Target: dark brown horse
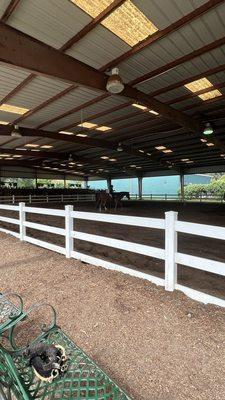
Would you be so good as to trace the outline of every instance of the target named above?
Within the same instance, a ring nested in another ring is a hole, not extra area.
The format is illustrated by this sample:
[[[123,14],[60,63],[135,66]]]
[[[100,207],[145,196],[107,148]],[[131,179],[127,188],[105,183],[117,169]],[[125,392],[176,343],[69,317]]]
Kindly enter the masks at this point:
[[[122,208],[122,201],[125,196],[129,201],[130,199],[130,197],[129,192],[127,192],[123,191],[125,192],[120,192],[114,193],[114,196],[115,210],[119,207]]]
[[[130,198],[129,192],[115,192],[112,194],[111,194],[103,190],[96,193],[96,208],[98,208],[101,212],[103,207],[105,210],[105,211],[109,208],[114,207],[115,210],[119,207],[123,208],[122,207],[122,200],[125,196],[127,199],[131,199]]]

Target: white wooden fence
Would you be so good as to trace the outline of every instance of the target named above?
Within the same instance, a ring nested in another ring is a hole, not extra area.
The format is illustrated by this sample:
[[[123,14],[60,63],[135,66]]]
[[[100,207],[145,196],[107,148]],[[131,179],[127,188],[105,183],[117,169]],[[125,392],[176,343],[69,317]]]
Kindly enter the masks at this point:
[[[57,194],[51,195],[48,194],[44,195],[16,195],[4,196],[0,196],[0,203],[5,204],[16,204],[20,202],[29,203],[27,204],[32,204],[37,203],[35,204],[50,203],[69,202],[67,201],[76,202],[91,202],[95,201],[95,194],[89,193],[91,194],[85,193],[87,194],[61,194],[55,195]]]
[[[184,202],[182,201],[189,202],[203,202],[216,203],[224,203],[225,201],[224,195],[204,195],[204,194],[188,196],[184,196],[184,198],[179,194],[156,194],[152,193],[150,194],[143,194],[141,197],[142,200],[153,201],[175,201]],[[139,195],[137,194],[130,194],[131,201],[132,200],[140,200]]]
[[[193,268],[225,276],[225,263],[181,253],[177,251],[178,233],[196,235],[204,237],[225,240],[225,228],[216,226],[179,221],[177,217],[177,213],[171,211],[165,213],[165,219],[150,218],[108,214],[74,211],[73,206],[69,205],[65,206],[65,209],[55,209],[31,207],[26,206],[24,202],[17,205],[0,205],[0,210],[16,211],[20,214],[18,219],[8,217],[0,216],[0,221],[12,224],[19,226],[19,233],[0,227],[0,231],[14,235],[22,241],[28,242],[62,254],[68,258],[72,257],[91,264],[109,269],[119,271],[137,277],[146,279],[157,285],[164,286],[167,291],[179,290],[183,292],[188,296],[204,303],[210,303],[225,307],[225,300],[195,290],[177,283],[177,263]],[[86,233],[74,230],[74,220],[79,220],[96,221],[112,224],[117,224],[156,229],[165,231],[165,248],[159,248],[118,239],[91,234]],[[165,261],[165,277],[161,278],[102,259],[89,255],[81,253],[76,250],[76,239],[90,242],[159,259]],[[56,216],[63,217],[65,221],[65,228],[62,228],[26,221],[26,213],[39,214],[49,216]],[[63,247],[28,236],[26,232],[26,228],[30,228],[55,234],[65,237],[65,244]]]

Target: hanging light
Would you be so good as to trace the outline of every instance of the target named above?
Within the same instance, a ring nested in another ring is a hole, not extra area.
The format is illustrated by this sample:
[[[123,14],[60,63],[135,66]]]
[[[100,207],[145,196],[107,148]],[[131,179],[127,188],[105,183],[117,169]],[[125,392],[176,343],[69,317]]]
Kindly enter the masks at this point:
[[[212,126],[210,122],[207,122],[205,125],[203,132],[204,135],[209,135],[213,134],[214,131]]]
[[[19,127],[18,125],[14,125],[14,127],[12,131],[11,132],[11,136],[14,137],[19,137],[17,138],[22,137],[22,134],[20,132]]]
[[[123,143],[119,142],[117,148],[117,149],[118,152],[122,152],[123,150],[122,144]]]
[[[72,154],[70,154],[68,160],[70,162],[74,161],[73,160]]]
[[[119,75],[119,69],[117,68],[113,68],[112,71],[112,75],[108,78],[106,86],[107,91],[114,94],[120,93],[123,91],[124,87],[124,85],[120,76]]]

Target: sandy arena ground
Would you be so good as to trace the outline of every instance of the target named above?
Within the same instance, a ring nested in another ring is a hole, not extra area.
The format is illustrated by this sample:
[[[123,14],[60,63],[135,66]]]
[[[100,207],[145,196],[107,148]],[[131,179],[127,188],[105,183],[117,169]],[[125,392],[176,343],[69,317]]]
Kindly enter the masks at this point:
[[[223,309],[212,306],[205,306],[189,299],[180,292],[168,293],[146,281],[79,262],[20,241],[0,232],[0,287],[2,291],[11,289],[23,295],[27,307],[34,302],[46,300],[56,307],[60,326],[135,400],[225,400],[225,381],[224,377],[225,361],[225,313]]]
[[[178,211],[179,219],[184,221],[215,225],[225,226],[225,205],[215,204],[197,204],[189,203],[184,206],[178,203],[162,202],[131,202],[125,202],[123,210],[118,210],[117,213],[122,214],[149,217],[163,218],[165,211],[171,210]],[[143,244],[157,247],[164,248],[164,232],[160,230],[134,227],[115,224],[100,223],[89,221],[75,220],[74,229],[85,232]],[[133,253],[87,242],[76,240],[75,247],[78,251],[92,255],[148,273],[164,278],[164,262],[160,260],[151,258]],[[182,284],[218,297],[225,298],[225,277],[178,265],[178,282]],[[225,242],[221,240],[216,240],[204,238],[198,236],[178,234],[178,251],[183,253],[206,258],[223,262],[225,261]],[[48,217],[41,215],[28,213],[26,217],[29,221],[56,226],[64,228],[64,219],[59,217]],[[27,228],[28,235],[49,242],[64,246],[64,238],[60,236]],[[90,203],[85,205],[74,204],[74,209],[96,212],[94,205]],[[64,204],[43,204],[44,207],[59,208],[63,208]],[[18,218],[18,213],[4,212],[0,210],[0,215],[11,216]],[[15,226],[0,222],[0,226],[14,230],[19,229]]]

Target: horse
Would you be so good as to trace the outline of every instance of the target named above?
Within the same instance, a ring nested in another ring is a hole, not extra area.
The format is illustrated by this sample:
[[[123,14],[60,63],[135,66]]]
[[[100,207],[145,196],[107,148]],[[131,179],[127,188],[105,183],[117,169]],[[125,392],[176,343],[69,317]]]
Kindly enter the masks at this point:
[[[125,196],[129,201],[130,199],[130,197],[129,192],[115,192],[112,194],[109,193],[105,191],[101,191],[96,193],[96,208],[100,208],[99,209],[101,212],[103,206],[106,212],[107,208],[107,206],[114,206],[114,210],[118,210],[117,209],[119,205],[122,209],[122,200]]]
[[[100,211],[102,211],[102,207],[104,207],[105,211],[107,210],[107,204],[109,207],[114,203],[113,198],[114,197],[104,190],[102,190],[96,193],[96,208],[99,208]]]
[[[114,208],[116,211],[119,205],[121,209],[122,207],[122,200],[125,196],[128,200],[130,200],[130,196],[129,192],[127,192],[123,191],[125,192],[120,192],[114,193],[113,197],[114,197],[115,208]]]

